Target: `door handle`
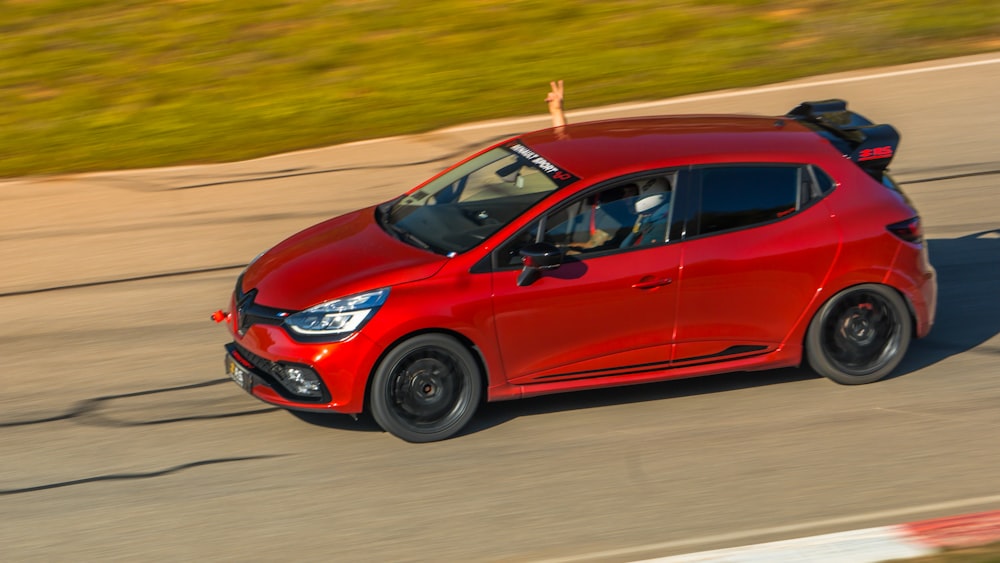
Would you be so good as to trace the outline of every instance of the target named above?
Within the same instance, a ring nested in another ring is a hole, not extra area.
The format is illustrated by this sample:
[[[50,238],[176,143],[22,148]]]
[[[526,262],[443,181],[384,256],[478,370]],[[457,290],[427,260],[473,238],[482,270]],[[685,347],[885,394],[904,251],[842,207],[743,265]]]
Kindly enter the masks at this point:
[[[672,279],[664,277],[665,278],[649,278],[651,279],[644,278],[638,282],[633,284],[631,287],[637,289],[651,289],[662,286],[668,285],[672,283]]]

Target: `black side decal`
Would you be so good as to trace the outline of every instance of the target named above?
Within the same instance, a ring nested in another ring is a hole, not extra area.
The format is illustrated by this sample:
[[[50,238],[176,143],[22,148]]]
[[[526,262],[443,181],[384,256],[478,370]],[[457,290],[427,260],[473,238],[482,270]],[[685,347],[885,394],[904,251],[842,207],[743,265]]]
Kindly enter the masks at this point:
[[[539,377],[538,380],[546,380],[558,378],[566,378],[575,380],[611,376],[631,375],[663,370],[672,367],[671,362],[664,361],[651,363],[576,372],[567,372]],[[673,364],[684,362],[699,362],[707,364],[725,360],[732,356],[764,351],[768,347],[761,345],[735,345],[717,353],[674,360]],[[689,367],[696,364],[686,363],[685,365],[675,367]]]
[[[729,356],[766,350],[767,347],[762,345],[735,345],[713,354],[677,359],[673,363],[698,361],[714,359],[720,359]]]

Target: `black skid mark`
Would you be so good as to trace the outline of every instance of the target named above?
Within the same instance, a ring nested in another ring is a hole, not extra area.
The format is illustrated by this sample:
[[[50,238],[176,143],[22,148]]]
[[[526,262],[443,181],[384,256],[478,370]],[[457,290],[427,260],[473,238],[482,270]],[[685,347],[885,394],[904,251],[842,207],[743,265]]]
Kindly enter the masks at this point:
[[[303,168],[296,168],[243,178],[227,179],[180,186],[168,189],[173,190],[186,190],[241,183],[248,183],[271,180],[277,180],[300,176],[318,175],[354,171],[392,169],[431,164],[438,162],[448,162],[466,154],[469,150],[494,143],[512,136],[512,133],[494,136],[480,143],[468,143],[459,149],[428,159],[391,164],[378,164],[349,166],[314,170]]]
[[[105,481],[133,480],[154,478],[169,475],[193,468],[210,465],[284,457],[283,453],[278,455],[263,455],[223,458],[203,460],[178,465],[161,470],[137,473],[121,473],[104,475],[14,489],[0,489],[0,496],[20,494],[60,488]]]
[[[187,416],[138,422],[129,422],[111,421],[101,417],[100,410],[103,404],[110,401],[180,391],[202,388],[230,382],[229,378],[221,378],[202,382],[179,386],[105,396],[85,400],[80,402],[73,408],[64,414],[37,419],[6,422],[0,422],[0,428],[7,428],[33,425],[59,421],[90,418],[98,425],[104,426],[127,427],[133,427],[166,424],[186,421],[223,419],[258,414],[282,410],[276,407],[269,407],[232,413]]]
[[[113,279],[45,287],[4,293],[0,293],[0,298],[21,296],[60,291],[126,283],[203,274],[244,269],[248,264],[233,264],[189,270],[185,270]]]

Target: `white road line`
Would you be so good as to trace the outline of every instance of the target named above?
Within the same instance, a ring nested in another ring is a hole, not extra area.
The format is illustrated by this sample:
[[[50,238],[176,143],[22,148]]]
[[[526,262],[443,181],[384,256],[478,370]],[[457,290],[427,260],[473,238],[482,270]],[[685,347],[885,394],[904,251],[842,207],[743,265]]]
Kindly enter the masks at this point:
[[[856,76],[782,84],[694,95],[655,101],[611,106],[567,112],[568,118],[590,116],[613,112],[639,110],[679,104],[737,97],[746,95],[785,91],[810,87],[831,85],[942,71],[1000,63],[1000,57],[990,59],[952,63],[934,66],[892,71]],[[494,127],[521,125],[543,119],[537,116],[498,121],[477,123],[443,129],[446,132],[462,132]]]
[[[566,112],[569,119],[617,112],[653,108],[686,103],[729,98],[757,94],[885,78],[899,76],[942,71],[1000,63],[1000,57],[988,59],[944,64],[932,66],[847,77],[782,84],[693,95],[648,102],[616,105]],[[504,120],[481,122],[444,128],[436,131],[444,133],[454,133],[472,131],[497,127],[520,126],[549,120],[546,114]],[[304,155],[326,150],[332,147],[326,146],[264,156],[248,160],[243,162],[258,162],[298,155]],[[399,135],[395,136],[361,140],[335,145],[342,147],[357,147],[408,138],[413,135]],[[166,167],[158,169],[174,172],[200,168],[206,165],[184,165],[172,167]],[[230,163],[222,163],[209,166],[223,166]],[[128,173],[137,172],[129,169]],[[856,72],[864,72],[862,68]]]
[[[931,555],[938,551],[933,547],[921,544],[908,538],[899,526],[887,526],[752,545],[734,548],[707,551],[647,560],[635,563],[770,563],[776,561],[793,561],[797,563],[876,563],[890,560],[911,558]]]
[[[568,563],[615,557],[624,557],[646,553],[744,540],[772,535],[782,535],[814,529],[864,523],[882,519],[901,518],[921,513],[944,512],[978,506],[992,505],[1000,503],[1000,495],[987,496],[928,504],[910,507],[872,512],[787,525],[725,533],[650,544],[537,561],[536,563]]]

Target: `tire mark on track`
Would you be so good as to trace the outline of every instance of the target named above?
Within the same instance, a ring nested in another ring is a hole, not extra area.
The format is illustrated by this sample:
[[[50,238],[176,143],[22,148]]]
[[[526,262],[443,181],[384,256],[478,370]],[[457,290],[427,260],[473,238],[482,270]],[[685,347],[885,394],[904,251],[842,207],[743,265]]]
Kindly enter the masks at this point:
[[[71,284],[0,293],[0,298],[20,296],[66,290],[92,287],[149,280],[176,277],[241,269],[245,268],[248,264],[233,264],[220,266],[143,275],[131,277]]]
[[[213,225],[231,224],[238,225],[247,224],[256,225],[268,222],[302,219],[315,222],[354,210],[345,208],[332,208],[321,212],[300,212],[253,214],[234,217],[221,217],[209,216],[199,219],[170,220],[148,221],[141,224],[129,224],[113,225],[95,224],[91,226],[77,228],[22,231],[11,231],[0,234],[0,242],[17,240],[22,241],[109,234],[127,234],[169,228],[195,228]]]
[[[987,176],[1000,174],[1000,170],[987,170],[985,171],[981,171],[955,174],[940,176],[936,176],[925,178],[921,178],[900,182],[900,184],[905,185],[925,183],[975,177]]]
[[[146,472],[124,473],[102,475],[66,481],[13,489],[0,489],[0,496],[20,494],[73,486],[90,483],[109,481],[147,479],[169,475],[193,468],[209,465],[285,457],[286,453],[265,455],[235,457],[201,460],[182,464],[160,470]]]
[[[245,268],[247,264],[235,264],[159,273],[107,280],[92,281],[0,293],[0,298],[20,296],[66,290],[158,279],[225,271]],[[986,170],[980,171],[939,176],[932,176],[898,182],[902,185],[907,185],[993,175],[1000,175],[1000,170]],[[187,189],[228,183],[232,181],[221,181],[211,183],[186,186],[171,189]],[[952,226],[933,226],[925,227],[934,232],[943,232]],[[236,182],[246,182],[255,181],[262,178],[236,180]],[[970,225],[960,225],[964,232]]]
[[[450,161],[463,156],[470,150],[495,143],[514,135],[512,134],[494,135],[480,143],[467,143],[458,149],[429,159],[398,163],[362,165],[315,170],[301,169],[293,169],[276,173],[259,175],[245,178],[233,178],[185,185],[169,188],[163,191],[185,190],[242,183],[284,179],[293,177],[357,171],[403,168]]]
[[[230,378],[221,378],[192,384],[120,394],[102,396],[81,401],[77,406],[64,414],[37,419],[5,422],[0,422],[0,428],[20,427],[81,418],[88,416],[97,416],[103,403],[114,400],[147,396],[157,394],[195,389],[218,385],[229,382]],[[276,407],[267,407],[258,409],[228,413],[205,415],[196,415],[136,422],[103,421],[103,426],[132,427],[156,425],[198,420],[209,420],[229,418],[272,412],[280,409]]]

